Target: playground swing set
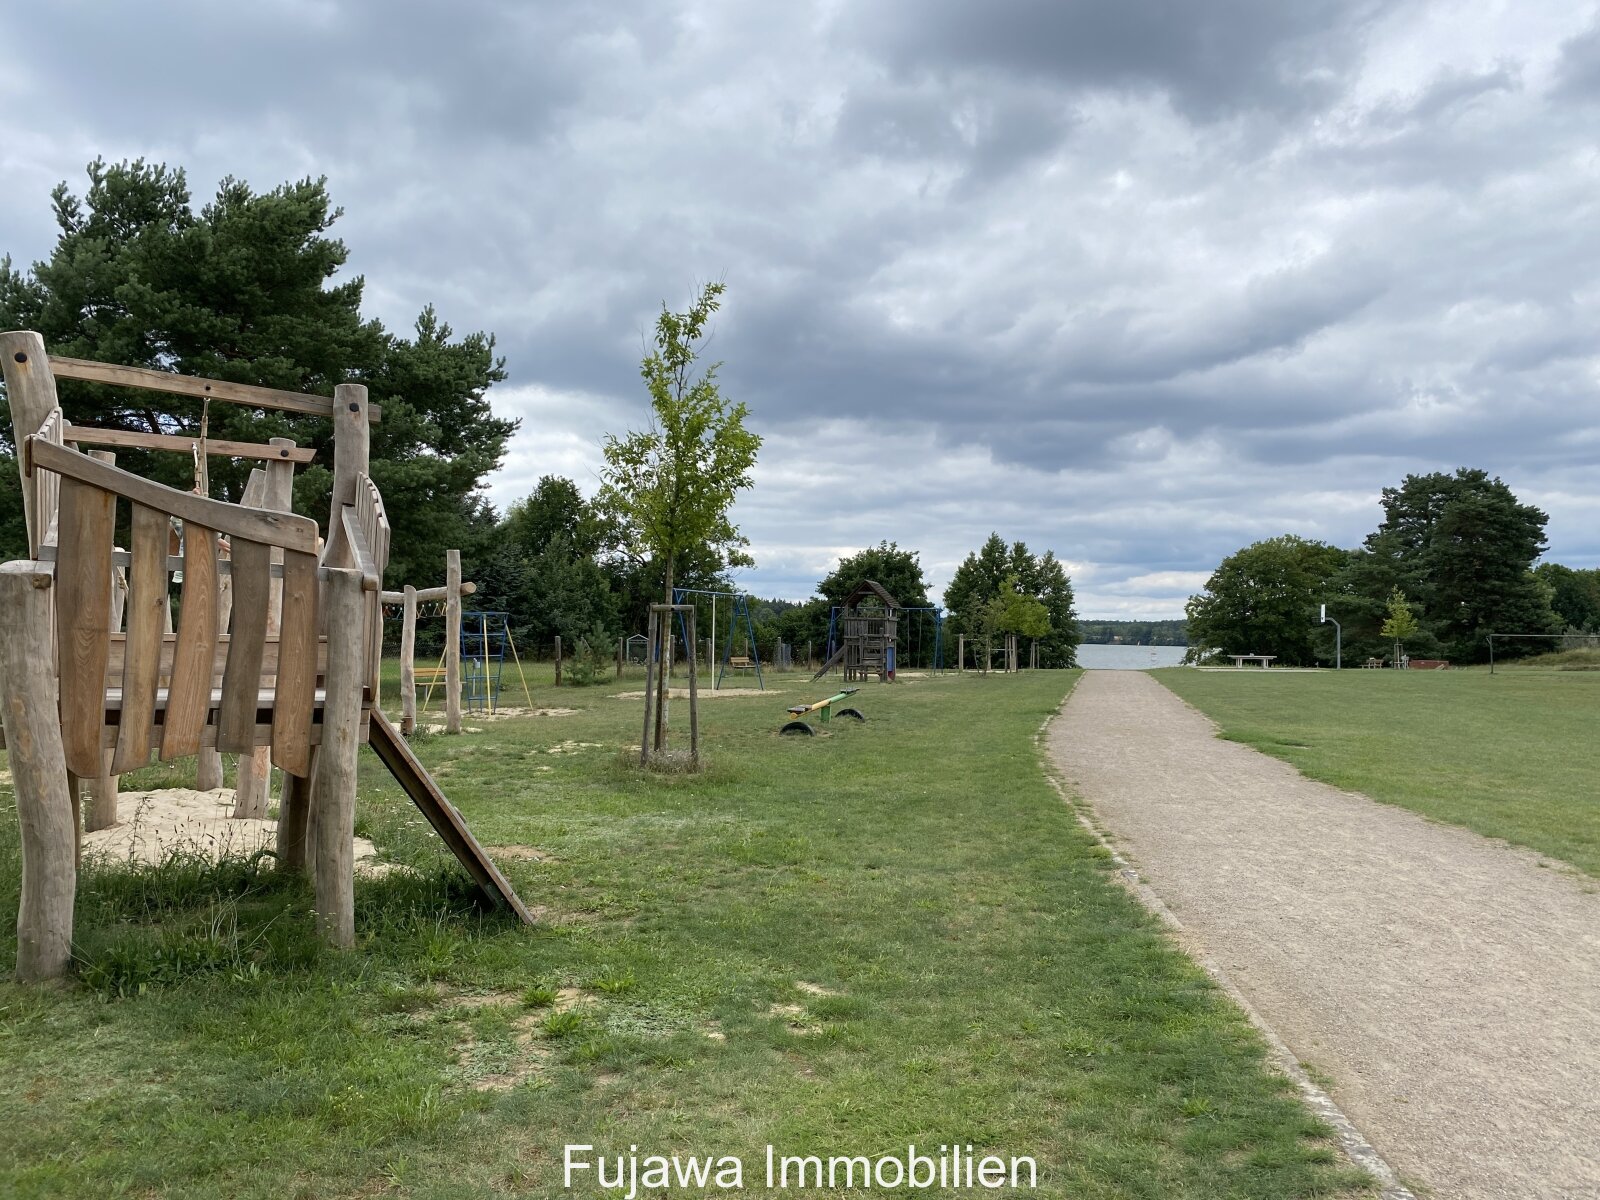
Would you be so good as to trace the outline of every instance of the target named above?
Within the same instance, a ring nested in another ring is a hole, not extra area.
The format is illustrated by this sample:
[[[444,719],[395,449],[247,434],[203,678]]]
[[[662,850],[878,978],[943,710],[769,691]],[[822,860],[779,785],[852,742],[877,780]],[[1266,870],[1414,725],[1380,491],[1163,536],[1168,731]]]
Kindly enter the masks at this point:
[[[754,631],[748,594],[702,589],[674,588],[674,605],[696,604],[692,597],[707,597],[711,606],[710,645],[715,648],[717,603],[719,599],[731,599],[731,614],[727,629],[727,638],[713,678],[713,690],[720,688],[728,670],[754,669],[758,690],[765,690],[763,669]],[[680,638],[691,655],[695,652],[691,644],[691,634],[685,623],[684,614],[681,608],[676,614]],[[734,640],[742,620],[748,655],[733,656]]]
[[[509,650],[528,709],[533,709],[532,699],[506,612],[485,610],[462,612],[459,638],[460,698],[466,712],[494,714],[499,710],[503,665]],[[441,651],[438,666],[418,671],[418,683],[427,683],[419,706],[422,712],[430,706],[435,687],[446,688],[448,647]]]

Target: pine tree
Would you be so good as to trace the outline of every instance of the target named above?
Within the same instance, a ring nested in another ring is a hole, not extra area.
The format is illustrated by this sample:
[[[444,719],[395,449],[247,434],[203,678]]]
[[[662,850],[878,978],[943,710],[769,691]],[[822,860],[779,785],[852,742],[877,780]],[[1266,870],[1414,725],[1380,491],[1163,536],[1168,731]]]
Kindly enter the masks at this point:
[[[60,184],[52,195],[59,236],[51,256],[25,273],[0,259],[0,327],[37,329],[53,353],[325,395],[339,382],[364,382],[385,413],[372,432],[372,468],[394,528],[389,578],[433,581],[441,576],[446,548],[467,546],[490,520],[479,491],[483,477],[498,465],[517,422],[495,418],[484,393],[505,376],[491,336],[475,333],[458,340],[431,308],[423,309],[411,338],[396,338],[360,313],[364,282],[359,276],[336,281],[349,252],[329,231],[339,217],[322,180],[300,180],[257,194],[241,181],[225,178],[211,201],[195,211],[183,171],[140,161],[110,164],[97,160],[88,167],[89,186],[81,198]],[[319,450],[317,462],[297,475],[295,508],[325,522],[331,478],[331,426],[325,419],[218,404],[205,417],[209,436],[255,442],[282,435]],[[200,402],[69,381],[58,387],[65,415],[74,423],[165,433],[198,433],[202,415]],[[193,464],[185,455],[123,450],[118,464],[175,486],[193,485]],[[239,499],[251,465],[218,458],[209,464],[213,496]],[[9,510],[0,516],[0,530],[9,528]]]

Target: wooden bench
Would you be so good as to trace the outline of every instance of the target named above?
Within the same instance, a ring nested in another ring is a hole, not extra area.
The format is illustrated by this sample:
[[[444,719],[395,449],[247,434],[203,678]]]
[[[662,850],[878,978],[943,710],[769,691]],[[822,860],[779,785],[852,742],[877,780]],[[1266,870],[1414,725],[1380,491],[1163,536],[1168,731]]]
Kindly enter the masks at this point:
[[[752,668],[755,664],[750,656],[731,656],[727,661],[728,667],[744,672]]]
[[[1261,669],[1267,669],[1277,656],[1253,654],[1230,654],[1229,656],[1234,660],[1236,668],[1242,668],[1245,662],[1259,662]]]

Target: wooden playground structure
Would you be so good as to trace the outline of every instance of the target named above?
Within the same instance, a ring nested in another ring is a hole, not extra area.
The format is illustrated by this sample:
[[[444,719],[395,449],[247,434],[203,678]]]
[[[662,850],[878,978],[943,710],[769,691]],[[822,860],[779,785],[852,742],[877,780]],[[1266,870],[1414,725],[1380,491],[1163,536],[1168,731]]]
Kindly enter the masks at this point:
[[[354,942],[353,841],[358,749],[369,742],[488,896],[530,921],[529,913],[377,705],[382,643],[382,580],[391,534],[380,491],[369,475],[369,426],[381,418],[362,384],[340,384],[331,398],[49,355],[36,332],[0,333],[0,350],[23,490],[30,557],[0,565],[0,716],[16,794],[24,857],[16,974],[25,981],[63,976],[71,956],[79,839],[80,781],[88,782],[98,818],[115,822],[116,776],[150,761],[194,757],[203,783],[208,757],[233,752],[258,783],[262,813],[269,763],[285,774],[277,834],[277,869],[312,872],[318,926],[329,943],[346,948]],[[329,418],[334,428],[332,501],[325,538],[314,520],[287,511],[292,468],[312,455],[283,439],[260,445],[70,426],[57,403],[58,377]],[[239,505],[175,489],[116,467],[111,453],[82,451],[90,444],[261,460]],[[119,506],[128,510],[129,550],[114,545]],[[460,585],[458,555],[446,589]],[[179,613],[175,631],[171,612],[176,586]]]
[[[844,600],[838,619],[840,643],[813,678],[813,682],[820,680],[835,668],[842,666],[846,682],[863,681],[874,675],[882,682],[892,682],[895,676],[895,656],[900,608],[898,601],[876,582],[866,579]]]

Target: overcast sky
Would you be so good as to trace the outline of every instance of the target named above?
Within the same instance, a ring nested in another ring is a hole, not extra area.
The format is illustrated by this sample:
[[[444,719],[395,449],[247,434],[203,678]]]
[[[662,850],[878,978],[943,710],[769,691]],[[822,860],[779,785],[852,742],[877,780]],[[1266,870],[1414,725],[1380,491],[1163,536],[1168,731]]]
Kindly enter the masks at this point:
[[[1352,546],[1379,521],[1378,490],[1410,472],[1482,466],[1550,513],[1550,557],[1580,567],[1600,564],[1600,219],[1600,40],[1594,5],[1544,0],[1436,4],[1293,0],[855,0],[851,3],[575,3],[292,0],[4,3],[21,49],[0,62],[0,248],[24,263],[49,254],[49,188],[64,178],[80,189],[87,160],[143,156],[186,167],[198,202],[228,173],[259,188],[326,173],[371,313],[404,330],[429,300],[456,329],[495,332],[512,378],[492,399],[523,426],[488,492],[503,507],[551,472],[595,489],[601,436],[645,423],[640,346],[662,302],[681,308],[707,278],[729,285],[713,344],[728,394],[747,403],[765,442],[755,488],[736,508],[759,565],[741,579],[756,594],[804,598],[839,555],[886,538],[918,551],[936,588],[991,529],[1067,560],[1086,616],[1176,616],[1223,554],[1286,531]]]

